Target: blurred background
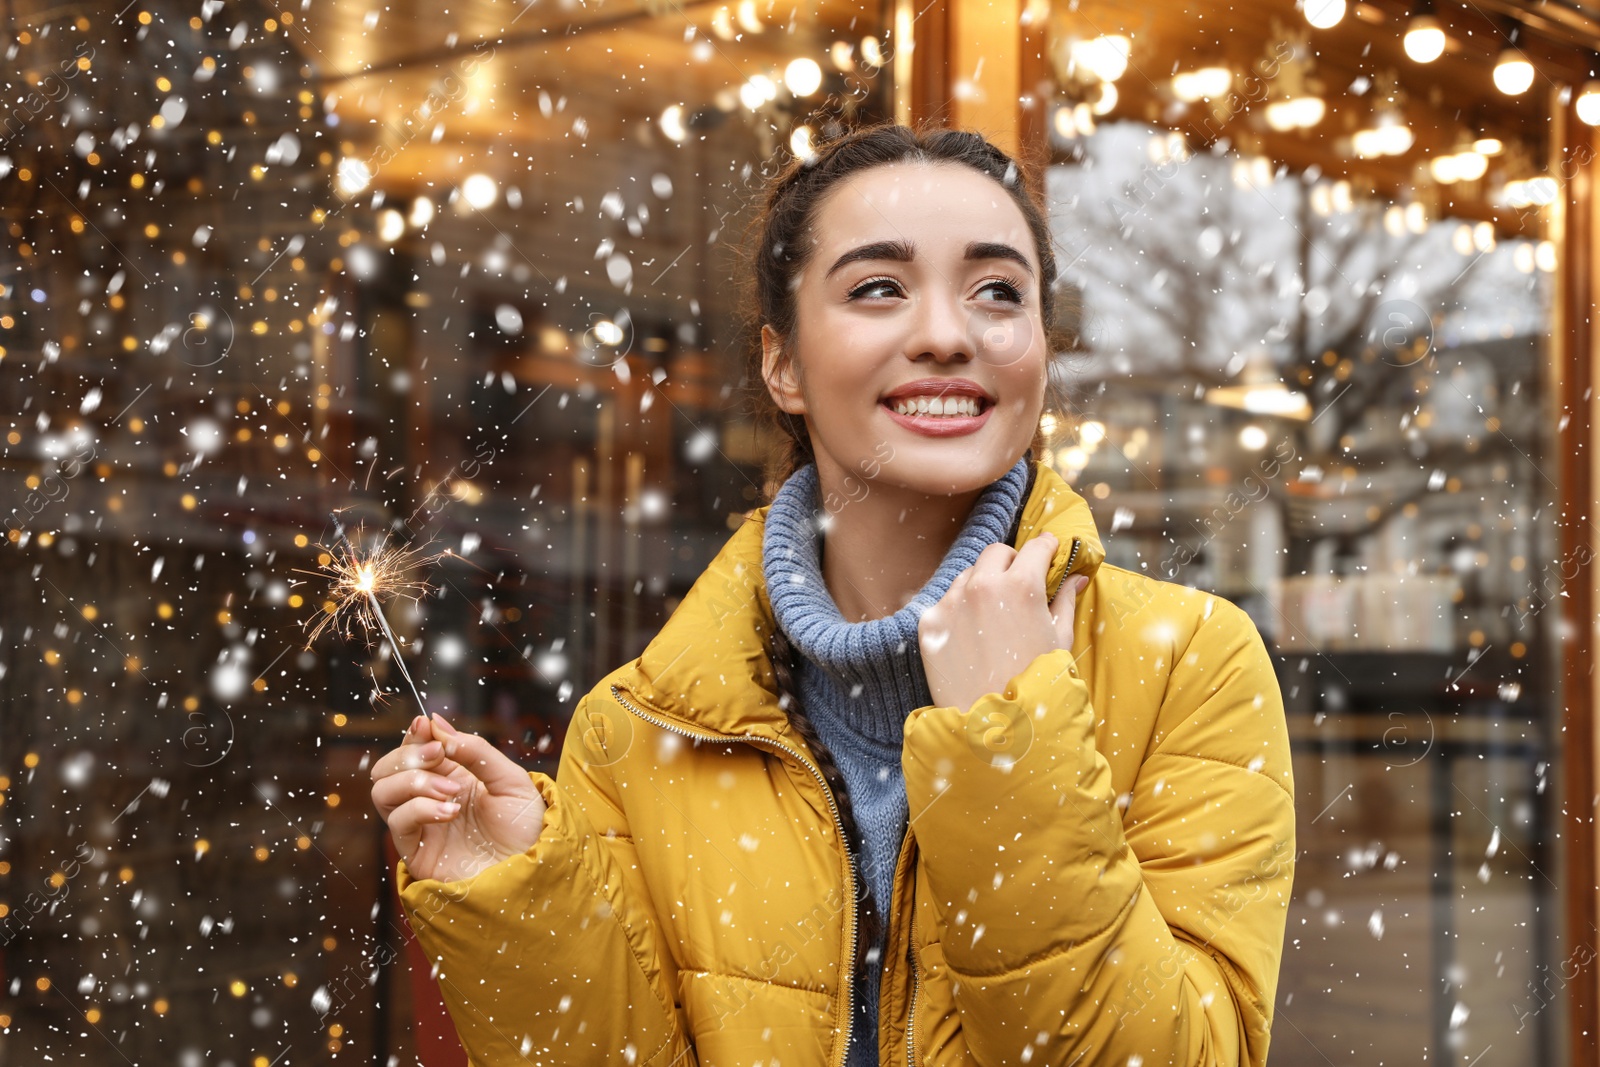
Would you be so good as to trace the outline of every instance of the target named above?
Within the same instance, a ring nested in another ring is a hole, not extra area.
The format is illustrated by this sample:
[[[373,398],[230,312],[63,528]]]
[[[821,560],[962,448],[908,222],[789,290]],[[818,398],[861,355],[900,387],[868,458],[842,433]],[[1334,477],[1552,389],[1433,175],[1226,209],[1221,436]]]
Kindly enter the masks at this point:
[[[0,1063],[465,1064],[393,893],[393,850],[368,798],[370,760],[394,745],[417,706],[389,644],[349,628],[333,581],[346,551],[329,516],[337,510],[359,551],[393,550],[398,591],[387,611],[425,701],[533,768],[552,772],[576,698],[645,645],[748,509],[763,501],[769,441],[740,400],[746,235],[765,176],[850,124],[931,120],[980,131],[1040,168],[1076,342],[1053,361],[1069,405],[1045,414],[1049,462],[1090,501],[1112,564],[1217,592],[1249,610],[1277,660],[1294,745],[1300,852],[1277,1007],[1273,1064],[1596,1063],[1593,392],[1599,7],[1595,0],[1026,2],[412,2],[11,3],[0,32],[0,398]]]

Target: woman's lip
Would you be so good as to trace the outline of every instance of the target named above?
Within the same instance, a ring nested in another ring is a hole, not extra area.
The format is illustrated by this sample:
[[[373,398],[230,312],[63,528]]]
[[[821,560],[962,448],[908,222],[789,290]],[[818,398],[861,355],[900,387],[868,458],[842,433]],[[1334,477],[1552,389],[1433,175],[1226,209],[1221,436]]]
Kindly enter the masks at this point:
[[[946,398],[955,397],[971,397],[979,400],[985,405],[994,405],[996,399],[975,382],[964,378],[927,377],[903,383],[881,399],[890,403],[902,399],[914,399],[923,396]]]
[[[932,437],[960,436],[975,432],[985,424],[994,408],[987,403],[977,416],[951,416],[903,415],[895,411],[887,401],[879,404],[895,422],[913,432]]]

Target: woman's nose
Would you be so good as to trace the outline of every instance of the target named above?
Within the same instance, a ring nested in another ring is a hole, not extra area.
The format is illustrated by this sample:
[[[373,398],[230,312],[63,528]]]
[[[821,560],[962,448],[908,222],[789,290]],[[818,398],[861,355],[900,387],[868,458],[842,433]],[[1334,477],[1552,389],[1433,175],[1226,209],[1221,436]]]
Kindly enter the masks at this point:
[[[939,362],[971,360],[976,350],[975,324],[972,312],[958,301],[943,297],[930,297],[923,301],[915,317],[916,327],[907,347],[907,354],[914,359],[932,359]]]

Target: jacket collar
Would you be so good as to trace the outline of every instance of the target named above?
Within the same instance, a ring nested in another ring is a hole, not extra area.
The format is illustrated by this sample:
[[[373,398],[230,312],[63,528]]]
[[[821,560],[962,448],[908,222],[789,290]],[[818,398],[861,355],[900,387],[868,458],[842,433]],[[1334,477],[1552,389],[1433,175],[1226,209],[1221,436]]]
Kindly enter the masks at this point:
[[[764,580],[762,538],[768,505],[750,512],[640,657],[610,679],[649,711],[694,734],[781,737],[790,733],[786,714],[778,705],[766,639],[775,623]],[[1087,502],[1051,468],[1033,461],[1029,485],[1009,542],[1016,548],[1048,530],[1061,542],[1047,573],[1047,587],[1052,598],[1069,573],[1093,576],[1106,555]]]

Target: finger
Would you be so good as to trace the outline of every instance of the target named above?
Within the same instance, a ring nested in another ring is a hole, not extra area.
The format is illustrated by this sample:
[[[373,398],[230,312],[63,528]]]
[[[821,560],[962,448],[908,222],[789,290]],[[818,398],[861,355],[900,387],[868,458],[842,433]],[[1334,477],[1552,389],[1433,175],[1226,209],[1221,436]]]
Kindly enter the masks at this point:
[[[1065,622],[1069,633],[1071,623],[1076,613],[1078,598],[1090,579],[1085,575],[1071,575],[1063,582],[1050,606],[1050,611],[1059,626]]]
[[[446,755],[483,783],[491,796],[525,796],[534,790],[527,771],[479,735],[455,731],[448,723],[438,720]]]
[[[1017,550],[1001,542],[994,542],[983,549],[968,572],[978,575],[996,575],[1006,571],[1017,555]]]
[[[1021,549],[1016,551],[1008,570],[1018,572],[1031,579],[1036,573],[1038,585],[1042,587],[1047,579],[1049,567],[1060,542],[1053,534],[1047,532],[1029,540]]]
[[[374,784],[371,791],[374,802],[381,812],[399,807],[414,797],[430,797],[437,800],[458,799],[463,785],[443,775],[418,770],[395,773],[381,779]]]
[[[390,813],[387,822],[391,833],[395,839],[396,845],[403,855],[407,853],[407,839],[415,840],[425,826],[448,822],[459,814],[460,806],[452,802],[438,800],[428,797],[416,797],[403,804]]]
[[[372,764],[369,775],[375,781],[399,771],[421,768],[436,768],[444,756],[444,747],[441,742],[431,740],[421,744],[404,743],[400,746],[387,752]]]

